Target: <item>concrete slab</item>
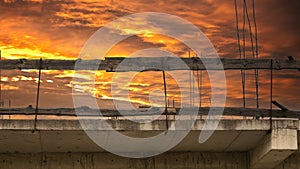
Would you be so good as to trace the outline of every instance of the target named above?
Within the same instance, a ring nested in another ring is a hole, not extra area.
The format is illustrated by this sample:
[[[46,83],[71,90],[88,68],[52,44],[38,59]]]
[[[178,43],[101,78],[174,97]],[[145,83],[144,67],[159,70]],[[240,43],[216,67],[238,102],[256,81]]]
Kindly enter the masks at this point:
[[[246,159],[250,158],[250,166],[253,168],[262,168],[266,169],[275,167],[281,163],[298,149],[300,128],[299,121],[295,120],[273,120],[273,132],[269,135],[270,125],[269,120],[221,120],[217,128],[207,142],[200,144],[198,142],[199,135],[202,131],[205,121],[198,119],[189,134],[176,146],[168,152],[146,160],[137,160],[133,162],[129,159],[117,157],[107,152],[95,144],[85,133],[77,120],[39,120],[37,124],[37,131],[32,133],[34,122],[31,120],[2,120],[0,124],[0,168],[5,165],[5,168],[20,168],[19,164],[23,163],[34,168],[67,168],[72,165],[76,168],[87,168],[92,166],[95,168],[102,168],[90,163],[96,159],[98,160],[97,165],[103,166],[114,169],[117,168],[149,168],[168,168],[172,169],[181,168],[229,168],[247,168],[248,163]],[[147,137],[155,135],[165,131],[166,125],[164,120],[159,120],[149,124],[143,124],[133,123],[123,120],[108,120],[114,129],[125,135],[136,137]],[[89,130],[94,130],[101,129],[101,127],[92,125],[96,120],[91,122]],[[186,125],[181,128],[176,128],[180,131],[187,130]],[[19,160],[20,162],[14,164],[12,160]],[[45,164],[40,163],[46,160],[51,160]],[[106,164],[111,160],[112,164],[108,166]],[[109,130],[103,130],[106,132],[112,132]],[[217,123],[217,121],[212,121],[212,123]],[[249,157],[247,152],[251,152]],[[228,154],[230,157],[223,156]],[[174,121],[168,121],[172,124]],[[206,154],[202,152],[210,152]],[[117,164],[114,160],[118,160]],[[24,158],[28,160],[21,160]],[[62,160],[66,158],[69,160]]]
[[[21,152],[25,153],[46,152],[104,152],[104,150],[98,146],[85,134],[77,120],[48,120],[38,121],[37,126],[38,131],[32,134],[33,126],[33,121],[29,120],[14,120],[8,121],[3,120],[0,126],[0,152]],[[255,147],[260,140],[261,140],[268,130],[268,121],[250,120],[224,120],[220,122],[219,126],[209,140],[202,144],[198,144],[198,137],[205,122],[202,120],[198,120],[191,132],[175,147],[170,151],[212,151],[216,152],[229,151],[247,151]],[[141,126],[134,126],[126,127],[131,124],[127,121],[115,121],[110,121],[117,130],[123,134],[135,137],[147,137],[161,133],[165,130],[165,121],[159,121],[152,125],[141,124]],[[285,125],[285,121],[279,124]]]

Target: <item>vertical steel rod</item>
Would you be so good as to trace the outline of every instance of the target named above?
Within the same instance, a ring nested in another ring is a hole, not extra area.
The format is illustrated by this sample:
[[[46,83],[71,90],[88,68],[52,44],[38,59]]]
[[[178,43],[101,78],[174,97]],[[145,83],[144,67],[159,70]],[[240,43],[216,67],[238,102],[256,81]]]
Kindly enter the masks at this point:
[[[0,49],[0,105],[1,103],[0,107],[3,107],[2,100],[2,52]]]
[[[202,107],[202,72],[200,69],[200,74],[199,79],[200,77],[199,81],[200,85],[199,88],[200,92],[199,90],[200,96],[199,100],[200,99],[199,105],[200,103],[200,107]]]
[[[191,80],[192,76],[191,73],[191,69],[189,72],[189,84],[190,92],[189,90],[190,96],[190,107],[192,107],[192,87]],[[189,56],[189,59],[191,57],[190,52],[189,50],[189,54],[188,52]]]
[[[259,57],[258,39],[258,32],[256,18],[255,1],[256,0],[252,0],[252,16],[254,25],[255,43],[255,54],[257,60]],[[255,73],[256,87],[256,106],[257,108],[261,107],[259,105],[259,70],[257,69],[255,69]]]
[[[42,63],[42,58],[40,58],[39,67],[38,82],[37,94],[36,99],[36,107],[35,112],[34,127],[34,131],[32,132],[36,131],[37,120],[38,114],[39,102],[40,86],[41,75]]]
[[[245,1],[243,1],[243,59],[247,58],[246,57],[246,30],[245,31],[246,23],[246,10]],[[241,71],[242,75],[243,91],[243,106],[245,109],[246,105],[246,96],[245,92],[246,94],[245,88],[246,90],[245,84],[246,86],[246,70],[244,69]]]
[[[174,109],[175,107],[175,101],[173,96],[173,105],[172,103],[173,107]]]
[[[9,104],[8,102],[9,110],[9,114],[11,111],[11,100],[9,96]],[[11,115],[9,115],[9,120],[11,117]]]
[[[167,97],[167,88],[166,83],[165,70],[161,71],[163,72],[163,78],[164,86],[164,90],[165,104],[165,109],[166,123],[166,128],[168,131],[169,126],[168,125],[168,112]]]
[[[272,122],[272,112],[273,114],[272,110],[273,106],[272,107],[273,93],[273,59],[271,60],[270,73],[270,130],[271,132],[273,127]]]

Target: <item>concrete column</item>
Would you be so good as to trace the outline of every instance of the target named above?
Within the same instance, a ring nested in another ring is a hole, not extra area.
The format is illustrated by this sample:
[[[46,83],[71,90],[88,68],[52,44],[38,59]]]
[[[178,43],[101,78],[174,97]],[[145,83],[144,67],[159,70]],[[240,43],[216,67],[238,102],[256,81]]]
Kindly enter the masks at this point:
[[[278,129],[273,129],[272,132],[265,136],[258,146],[251,151],[250,152],[250,168],[253,169],[270,169],[274,168],[282,162],[288,157],[296,151],[298,150],[297,133],[297,129],[296,129],[276,128]]]

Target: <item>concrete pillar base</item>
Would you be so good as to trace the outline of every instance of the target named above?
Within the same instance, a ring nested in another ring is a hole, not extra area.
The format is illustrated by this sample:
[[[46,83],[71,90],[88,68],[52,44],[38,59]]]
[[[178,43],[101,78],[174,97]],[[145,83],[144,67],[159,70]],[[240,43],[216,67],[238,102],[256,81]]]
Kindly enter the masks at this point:
[[[297,133],[297,129],[284,129],[276,128],[278,129],[273,129],[271,133],[265,136],[265,138],[261,141],[259,145],[250,152],[250,168],[253,169],[270,169],[274,168],[282,162],[288,157],[292,154],[298,150]]]

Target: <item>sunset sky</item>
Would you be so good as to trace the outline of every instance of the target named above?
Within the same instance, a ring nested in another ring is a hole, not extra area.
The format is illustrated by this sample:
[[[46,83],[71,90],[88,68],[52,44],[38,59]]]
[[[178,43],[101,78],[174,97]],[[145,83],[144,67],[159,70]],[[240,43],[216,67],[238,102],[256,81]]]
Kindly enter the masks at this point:
[[[236,35],[234,5],[233,0],[139,0],[132,1],[128,0],[69,0],[65,1],[57,0],[0,0],[0,48],[3,59],[18,59],[22,58],[35,59],[41,58],[48,59],[76,59],[85,43],[94,32],[103,26],[117,18],[140,12],[161,12],[178,16],[196,25],[213,43],[220,57],[229,58],[239,58]],[[300,11],[300,2],[296,0],[257,0],[256,5],[260,58],[277,58],[286,59],[286,56],[292,56],[296,59],[300,59],[300,25],[299,21]],[[137,30],[133,29],[128,31],[136,31],[140,34],[129,38],[116,45],[106,56],[128,56],[140,50],[150,48],[157,48],[171,52],[178,56],[187,57],[189,49],[186,45],[170,37],[150,33],[145,30]],[[35,103],[35,96],[37,84],[37,71],[23,71],[15,70],[13,71],[2,71],[2,95],[7,107],[8,100],[11,99],[13,107],[24,107]],[[40,107],[73,107],[72,92],[73,71],[43,71],[41,87]],[[274,99],[291,109],[300,109],[300,73],[296,71],[274,71]],[[148,72],[141,73],[129,84],[131,101],[140,104],[147,104],[149,100],[148,96],[151,91],[163,89],[161,73]],[[97,72],[97,89],[85,89],[97,97],[102,108],[112,107],[110,88],[113,73]],[[239,71],[226,71],[227,85],[227,106],[242,107],[241,75]],[[267,108],[269,100],[269,71],[260,71],[260,99],[261,106]],[[255,107],[255,87],[253,71],[248,71],[247,80],[247,107]],[[176,82],[168,76],[169,97],[179,101],[180,97],[176,89]],[[209,102],[209,85],[207,76],[204,71],[203,104]],[[238,0],[240,9],[242,0]],[[123,97],[118,99],[126,101]],[[251,53],[246,57],[251,58]],[[249,7],[252,1],[248,1]]]

